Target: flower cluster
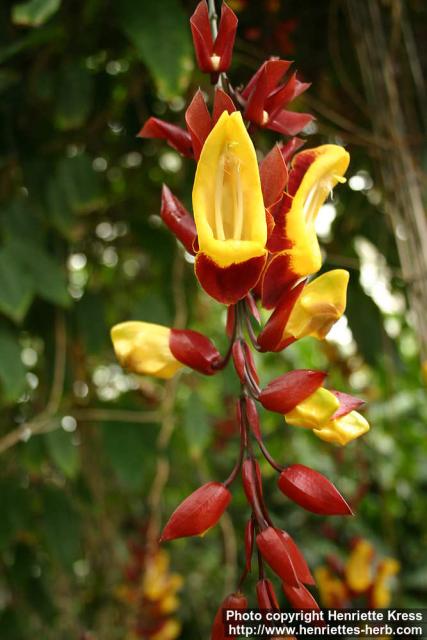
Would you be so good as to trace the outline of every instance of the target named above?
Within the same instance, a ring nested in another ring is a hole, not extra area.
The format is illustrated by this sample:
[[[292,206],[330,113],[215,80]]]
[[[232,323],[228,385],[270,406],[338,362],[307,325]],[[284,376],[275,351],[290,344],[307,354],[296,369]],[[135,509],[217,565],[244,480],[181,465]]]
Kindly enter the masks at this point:
[[[256,595],[261,609],[278,606],[273,586],[265,574],[265,563],[280,578],[285,596],[294,608],[318,606],[307,587],[315,582],[299,548],[288,533],[272,522],[263,495],[261,472],[254,451],[255,445],[278,474],[279,491],[308,511],[324,515],[349,515],[352,510],[333,484],[320,473],[299,463],[284,467],[272,458],[263,440],[257,405],[284,416],[287,424],[311,430],[316,437],[343,446],[368,431],[370,425],[358,411],[363,401],[326,386],[326,373],[312,370],[291,370],[261,387],[252,351],[277,352],[308,336],[322,340],[345,311],[349,273],[339,268],[312,278],[322,267],[322,258],[315,228],[316,215],[334,187],[343,181],[350,157],[344,148],[329,144],[301,151],[304,140],[294,137],[313,119],[311,115],[287,110],[288,104],[310,86],[299,80],[289,61],[274,59],[266,60],[242,90],[234,90],[227,75],[238,21],[231,10],[223,3],[219,28],[203,0],[190,20],[198,64],[215,85],[211,113],[201,90],[196,92],[185,114],[186,129],[152,117],[144,125],[139,136],[163,139],[181,154],[196,161],[192,215],[166,185],[162,190],[161,219],[194,258],[195,274],[202,288],[215,300],[227,306],[226,332],[231,344],[223,357],[208,337],[192,330],[181,330],[139,321],[124,322],[112,328],[112,339],[117,357],[123,366],[134,372],[169,379],[185,366],[205,375],[217,375],[231,360],[241,383],[241,393],[235,404],[240,434],[240,452],[234,468],[224,482],[212,481],[200,487],[179,505],[163,529],[161,541],[203,534],[216,524],[232,499],[230,487],[240,473],[251,514],[245,530],[246,564],[236,592],[225,599],[215,620],[212,639],[224,638],[221,610],[225,607],[245,608],[248,602],[240,590],[251,567],[252,555],[257,548],[259,576]],[[284,136],[259,163],[251,136],[259,128],[268,128]],[[260,309],[271,310],[270,318],[261,328]]]
[[[367,540],[359,538],[353,541],[351,551],[346,563],[342,565],[336,558],[329,558],[327,565],[319,567],[315,570],[315,575],[321,602],[324,607],[343,608],[354,606],[366,606],[370,608],[386,608],[390,606],[392,598],[392,590],[393,580],[400,570],[399,562],[392,557],[377,558],[373,547]]]
[[[178,592],[182,586],[182,578],[179,574],[171,573],[169,567],[169,556],[165,550],[157,548],[149,550],[144,546],[132,541],[129,545],[130,559],[125,571],[125,583],[120,586],[117,594],[121,601],[129,607],[131,612],[129,640],[174,640],[180,635],[181,625],[174,615],[179,606]]]

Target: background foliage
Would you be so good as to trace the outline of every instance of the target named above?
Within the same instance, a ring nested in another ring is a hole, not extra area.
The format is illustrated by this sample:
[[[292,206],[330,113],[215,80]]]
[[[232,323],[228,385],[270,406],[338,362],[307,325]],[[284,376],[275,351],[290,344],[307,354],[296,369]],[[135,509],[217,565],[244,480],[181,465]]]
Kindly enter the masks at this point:
[[[159,193],[164,181],[188,204],[194,168],[162,143],[135,139],[142,122],[151,114],[182,123],[186,100],[199,84],[209,93],[205,79],[194,68],[188,20],[194,3],[175,0],[124,0],[115,4],[98,0],[31,0],[20,3],[2,3],[0,9],[0,394],[2,413],[0,432],[0,636],[8,640],[84,638],[86,631],[103,640],[126,638],[129,613],[117,597],[127,559],[126,541],[147,526],[150,503],[162,520],[201,480],[225,478],[236,454],[229,398],[238,385],[231,370],[211,380],[186,372],[178,386],[125,375],[115,361],[109,340],[110,325],[129,318],[190,326],[209,334],[224,349],[222,311],[198,289],[189,264],[159,220]],[[306,339],[279,355],[264,357],[261,371],[264,382],[288,367],[328,367],[333,384],[368,398],[371,433],[342,452],[266,414],[265,419],[271,450],[280,460],[305,462],[326,473],[346,495],[360,500],[357,519],[327,521],[301,512],[277,494],[273,477],[267,491],[272,511],[298,538],[312,566],[320,564],[329,552],[344,556],[346,543],[355,535],[365,535],[380,551],[400,559],[402,567],[395,603],[402,606],[426,603],[427,558],[419,553],[426,540],[426,404],[415,337],[394,241],[372,159],[369,119],[352,97],[362,92],[345,14],[334,0],[234,2],[241,26],[232,75],[236,84],[245,81],[267,54],[295,59],[303,76],[314,83],[301,108],[317,113],[309,145],[330,141],[348,145],[352,157],[350,186],[341,187],[323,217],[322,236],[327,266],[345,266],[352,274],[346,320],[325,347]],[[222,590],[232,587],[239,566],[246,506],[238,489],[227,519],[204,539],[179,541],[169,546],[173,569],[185,577],[180,616],[183,626],[182,638],[205,638]],[[419,2],[408,3],[419,42],[426,33],[426,9]],[[156,469],[167,484],[162,497],[152,491]],[[266,133],[257,140],[264,152],[273,139]]]

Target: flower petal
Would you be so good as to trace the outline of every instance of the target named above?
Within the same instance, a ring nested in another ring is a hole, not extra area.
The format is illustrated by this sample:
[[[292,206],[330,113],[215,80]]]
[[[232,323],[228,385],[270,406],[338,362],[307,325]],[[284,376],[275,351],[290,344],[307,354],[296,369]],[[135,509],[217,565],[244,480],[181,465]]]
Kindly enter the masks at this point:
[[[291,425],[311,429],[320,429],[329,421],[339,407],[339,401],[333,393],[321,386],[311,395],[298,404],[289,412],[285,414],[286,422]]]
[[[190,330],[185,330],[171,329],[169,344],[172,353],[178,361],[188,366],[194,370],[206,375],[213,375],[218,371],[217,366],[221,360],[221,355],[211,341],[205,336],[198,332]]]
[[[279,377],[270,382],[260,393],[259,400],[264,407],[269,410],[284,414],[288,413],[307,398],[313,394],[322,384],[326,377],[326,373],[318,371],[308,370],[294,370]]]
[[[351,412],[337,419],[333,419],[328,422],[318,430],[314,428],[313,433],[322,440],[344,446],[353,440],[359,437],[369,431],[369,423],[362,415],[355,411]]]
[[[180,127],[154,117],[150,117],[146,122],[138,134],[138,137],[143,138],[148,138],[163,139],[167,141],[169,145],[184,156],[191,158],[193,157],[193,151],[191,137],[189,133]]]
[[[163,185],[161,200],[161,217],[163,221],[167,226],[176,236],[184,246],[188,253],[195,255],[195,244],[197,237],[197,231],[193,218],[180,201],[171,191],[167,185]]]
[[[195,273],[203,289],[212,297],[221,303],[230,305],[235,303],[244,298],[247,294],[257,283],[265,264],[266,256],[256,257],[246,261],[233,264],[227,267],[221,267],[212,259],[207,255],[203,253],[199,253],[196,258],[195,267]]]

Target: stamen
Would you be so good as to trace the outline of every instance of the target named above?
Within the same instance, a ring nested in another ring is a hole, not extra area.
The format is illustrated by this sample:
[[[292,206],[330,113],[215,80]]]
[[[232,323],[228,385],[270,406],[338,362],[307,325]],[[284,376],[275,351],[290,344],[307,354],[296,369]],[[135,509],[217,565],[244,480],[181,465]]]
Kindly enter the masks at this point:
[[[242,235],[243,227],[243,193],[241,181],[240,170],[240,166],[237,158],[234,163],[235,182],[234,197],[234,205],[235,209],[234,214],[234,228],[233,239],[240,240]]]
[[[224,240],[225,238],[222,216],[222,202],[224,179],[225,155],[223,152],[220,157],[217,170],[216,177],[214,206],[215,216],[215,223],[217,239],[220,240]]]

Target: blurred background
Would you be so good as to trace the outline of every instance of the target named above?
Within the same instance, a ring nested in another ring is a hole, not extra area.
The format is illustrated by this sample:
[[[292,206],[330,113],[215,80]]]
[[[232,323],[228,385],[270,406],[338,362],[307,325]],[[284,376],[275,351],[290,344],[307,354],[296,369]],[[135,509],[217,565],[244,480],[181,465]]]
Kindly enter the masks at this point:
[[[125,374],[115,361],[109,338],[110,326],[126,319],[138,319],[202,330],[224,351],[224,311],[198,288],[191,265],[159,219],[160,187],[165,181],[189,207],[194,166],[160,141],[137,140],[136,133],[151,114],[183,125],[185,107],[198,85],[210,93],[208,81],[195,69],[188,20],[196,3],[177,0],[33,0],[0,3],[0,484],[0,637],[5,640],[50,639],[120,640],[134,638],[206,638],[222,595],[232,590],[243,565],[243,528],[249,510],[237,483],[232,504],[222,523],[203,538],[180,540],[147,557],[143,545],[184,497],[207,479],[222,479],[229,473],[238,450],[231,397],[239,388],[231,367],[212,380],[189,372],[166,384]],[[391,557],[401,563],[391,595],[396,606],[427,605],[427,526],[426,401],[422,367],[427,354],[426,104],[424,73],[426,60],[427,8],[423,0],[258,0],[232,0],[240,22],[231,77],[235,86],[246,81],[269,54],[295,60],[301,76],[313,86],[293,107],[317,115],[307,134],[309,147],[328,142],[346,145],[352,157],[347,184],[338,188],[319,215],[318,232],[325,255],[324,268],[347,267],[351,275],[347,312],[323,344],[306,338],[285,351],[258,359],[263,382],[292,367],[327,367],[332,386],[365,397],[372,432],[342,450],[319,441],[311,433],[289,427],[271,413],[261,416],[271,452],[282,462],[303,462],[326,474],[357,507],[357,517],[349,519],[315,517],[290,503],[276,489],[275,479],[265,467],[265,489],[272,515],[296,537],[312,568],[347,561],[355,538],[368,540],[378,558]],[[260,152],[267,151],[276,137],[264,132],[256,138]]]

